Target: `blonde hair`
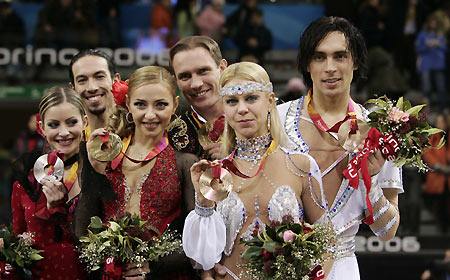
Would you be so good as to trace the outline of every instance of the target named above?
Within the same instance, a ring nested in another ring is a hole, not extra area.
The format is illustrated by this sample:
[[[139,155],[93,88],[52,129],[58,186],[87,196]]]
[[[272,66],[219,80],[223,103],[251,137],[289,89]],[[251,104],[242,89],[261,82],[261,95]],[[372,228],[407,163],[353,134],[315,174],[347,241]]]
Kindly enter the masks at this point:
[[[128,86],[127,101],[136,89],[149,84],[160,84],[167,88],[173,97],[173,102],[176,102],[176,82],[170,72],[163,67],[157,66],[146,66],[137,69],[130,77],[128,81]],[[122,138],[131,135],[134,131],[134,124],[127,121],[126,117],[129,112],[127,108],[116,104],[114,111],[108,120],[106,127],[107,130],[117,134]]]
[[[46,112],[52,107],[56,106],[65,102],[67,102],[71,104],[77,108],[81,115],[84,122],[83,118],[86,114],[85,109],[83,103],[79,94],[70,88],[58,86],[54,86],[46,91],[44,95],[41,99],[39,105],[39,113],[42,121],[44,121]]]
[[[236,78],[262,83],[263,85],[270,83],[270,78],[264,68],[257,64],[252,62],[241,62],[230,65],[223,71],[219,81],[220,88],[224,87],[229,81]],[[275,100],[272,105],[272,109],[270,113],[270,132],[273,139],[278,145],[284,145],[287,141],[285,134],[283,130],[276,106]],[[225,129],[221,151],[222,156],[227,156],[235,149],[236,141],[236,134],[233,128],[227,123]],[[262,92],[268,95],[268,92]]]

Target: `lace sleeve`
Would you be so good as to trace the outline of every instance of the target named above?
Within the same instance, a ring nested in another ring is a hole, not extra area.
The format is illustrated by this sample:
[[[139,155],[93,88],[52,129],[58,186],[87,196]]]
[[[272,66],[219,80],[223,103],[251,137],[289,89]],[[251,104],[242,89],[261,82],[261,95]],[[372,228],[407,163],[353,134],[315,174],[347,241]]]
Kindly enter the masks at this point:
[[[183,196],[184,210],[188,213],[194,209],[194,197],[195,191],[192,182],[191,178],[190,169],[193,164],[198,161],[197,156],[188,153],[176,152],[176,158],[178,173],[181,184],[183,191]]]

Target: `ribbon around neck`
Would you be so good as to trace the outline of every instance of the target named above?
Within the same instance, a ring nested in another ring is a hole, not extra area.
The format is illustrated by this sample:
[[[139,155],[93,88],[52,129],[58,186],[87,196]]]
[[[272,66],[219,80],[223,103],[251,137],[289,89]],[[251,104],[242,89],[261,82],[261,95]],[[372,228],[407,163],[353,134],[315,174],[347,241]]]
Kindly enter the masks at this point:
[[[270,145],[266,152],[264,154],[262,158],[261,163],[257,171],[253,176],[249,176],[244,174],[237,168],[233,162],[234,155],[236,150],[235,150],[231,153],[230,157],[225,159],[221,160],[222,166],[226,169],[239,177],[247,179],[256,177],[259,174],[263,167],[266,159],[268,155],[274,152],[278,146],[278,144],[273,140],[272,140]],[[219,177],[212,177],[215,178],[219,178],[220,176],[220,172],[218,173]],[[214,176],[214,170],[212,170],[213,172],[213,176]]]
[[[371,187],[371,177],[368,171],[367,162],[368,155],[375,153],[379,148],[384,158],[388,160],[393,160],[397,157],[397,153],[400,149],[400,145],[397,139],[391,134],[384,135],[375,128],[371,128],[365,141],[363,149],[350,161],[346,169],[342,172],[345,178],[349,179],[349,185],[355,189],[358,189],[359,183],[359,171],[361,171],[363,181],[366,187],[366,204],[370,213],[363,222],[370,225],[374,222],[373,215],[373,207],[369,199],[369,195]]]
[[[118,156],[112,161],[111,162],[111,167],[112,169],[116,169],[120,162],[122,161],[123,157],[125,157],[129,160],[135,163],[140,163],[149,161],[153,159],[154,158],[167,147],[169,142],[168,139],[167,133],[165,133],[161,138],[157,144],[148,154],[143,160],[137,160],[132,158],[127,155],[126,156],[126,151],[131,141],[131,135],[123,139],[122,144],[122,150]]]
[[[349,134],[355,134],[358,129],[357,119],[353,104],[350,98],[349,99],[347,113],[344,119],[334,124],[330,129],[327,125],[323,120],[320,115],[315,109],[311,103],[312,99],[312,90],[310,90],[306,98],[308,113],[311,119],[314,123],[316,127],[318,127],[321,131],[328,132],[333,132],[337,133],[340,127],[345,121],[350,120],[350,129]]]

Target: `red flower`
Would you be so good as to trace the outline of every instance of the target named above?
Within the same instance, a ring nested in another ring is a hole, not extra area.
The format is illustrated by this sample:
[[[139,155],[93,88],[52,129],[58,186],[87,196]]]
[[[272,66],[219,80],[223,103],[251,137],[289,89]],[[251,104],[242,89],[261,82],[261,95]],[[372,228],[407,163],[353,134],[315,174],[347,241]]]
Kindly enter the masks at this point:
[[[126,102],[126,96],[128,92],[128,83],[123,81],[115,81],[112,86],[112,91],[114,98],[114,100],[116,104],[121,106],[125,106]]]
[[[311,227],[305,225],[303,228],[303,233],[306,234],[307,234],[313,231]]]
[[[268,259],[272,257],[272,254],[270,252],[263,248],[262,251],[262,257]]]

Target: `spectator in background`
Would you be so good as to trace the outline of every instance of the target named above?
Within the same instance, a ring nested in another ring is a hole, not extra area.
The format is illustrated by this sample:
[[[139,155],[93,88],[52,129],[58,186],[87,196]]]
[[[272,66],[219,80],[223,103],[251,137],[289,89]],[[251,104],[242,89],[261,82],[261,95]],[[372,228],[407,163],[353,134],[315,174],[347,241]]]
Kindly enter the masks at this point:
[[[23,19],[14,11],[9,2],[5,1],[0,1],[0,46],[8,49],[11,51],[16,48],[23,48],[24,46],[25,32]],[[16,65],[12,64],[7,65],[6,68],[7,81],[11,84],[17,83],[17,78],[22,69],[20,65]]]
[[[366,45],[369,52],[372,47],[381,45],[383,38],[383,34],[385,26],[380,10],[381,9],[379,0],[366,0],[361,6],[358,20],[359,24],[359,28],[365,39]]]
[[[100,24],[99,37],[99,41],[100,47],[107,47],[113,49],[119,48],[121,46],[120,27],[120,13],[119,0],[98,0],[97,11],[98,16]]]
[[[45,142],[45,138],[37,132],[37,127],[36,114],[32,114],[29,118],[26,128],[21,131],[19,136],[15,141],[13,148],[10,155],[11,161],[15,161],[18,158],[23,154],[28,152],[29,153],[35,151],[43,151],[44,146]]]
[[[291,101],[299,98],[305,94],[307,90],[305,85],[303,79],[298,77],[292,77],[288,82],[286,87],[286,91],[285,95],[280,99],[284,102],[286,102]]]
[[[151,20],[150,33],[150,37],[154,37],[154,36],[158,37],[163,42],[166,47],[170,47],[172,45],[173,37],[173,30],[172,32],[173,24],[172,5],[170,0],[158,0],[157,4],[154,5],[151,12]]]
[[[426,174],[425,191],[425,201],[427,206],[430,207],[436,218],[442,231],[446,234],[448,232],[449,214],[449,198],[450,200],[449,191],[450,161],[450,147],[448,141],[448,136],[449,128],[444,115],[442,114],[437,114],[435,122],[435,127],[441,129],[445,132],[446,143],[441,149],[429,149],[423,153],[423,159],[433,170]],[[435,147],[439,144],[439,140],[442,135],[440,134],[434,134],[430,140],[431,145]]]
[[[210,4],[206,5],[204,9],[201,11],[196,20],[196,24],[198,31],[199,35],[211,37],[214,40],[220,45],[221,45],[223,33],[225,35],[226,29],[224,26],[226,19],[223,13],[223,8],[226,0],[212,0]]]
[[[264,54],[272,48],[272,36],[271,32],[264,24],[263,13],[261,9],[257,8],[252,11],[250,15],[250,19],[249,23],[243,26],[240,30],[237,37],[237,43],[239,47],[239,61],[248,61],[257,63],[264,66]]]
[[[424,95],[430,99],[430,103],[433,104],[432,93],[432,84],[434,81],[439,97],[439,101],[438,101],[441,111],[448,108],[447,100],[446,83],[445,70],[446,72],[446,60],[447,46],[439,18],[431,14],[425,23],[423,28],[418,35],[415,43],[418,56],[418,69],[417,69],[421,76],[422,88]]]
[[[250,21],[250,16],[253,10],[257,9],[257,0],[241,0],[241,3],[238,9],[233,12],[226,20],[226,32],[227,36],[231,38],[238,47],[239,43],[237,37],[239,32],[243,27],[248,25]]]
[[[97,47],[99,40],[98,33],[97,24],[95,16],[95,1],[87,0],[72,0],[74,4],[74,18],[72,19],[71,30],[73,37],[72,47],[80,50]]]
[[[178,33],[178,38],[183,38],[188,36],[192,36],[196,34],[196,30],[195,19],[199,10],[199,8],[197,4],[197,0],[179,0],[175,8],[175,17]]]

